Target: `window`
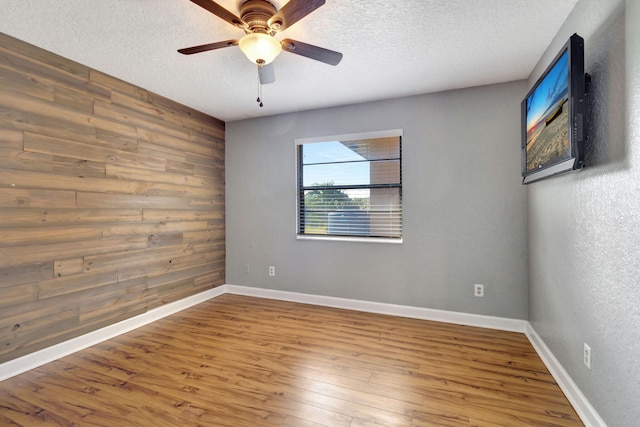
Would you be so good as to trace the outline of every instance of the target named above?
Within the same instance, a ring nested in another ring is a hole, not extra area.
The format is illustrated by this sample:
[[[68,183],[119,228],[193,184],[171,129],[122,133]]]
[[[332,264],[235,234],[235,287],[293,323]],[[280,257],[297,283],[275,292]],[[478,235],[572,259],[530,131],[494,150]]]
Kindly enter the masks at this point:
[[[402,213],[401,130],[297,141],[298,179],[298,236],[379,238],[391,241],[402,241]]]

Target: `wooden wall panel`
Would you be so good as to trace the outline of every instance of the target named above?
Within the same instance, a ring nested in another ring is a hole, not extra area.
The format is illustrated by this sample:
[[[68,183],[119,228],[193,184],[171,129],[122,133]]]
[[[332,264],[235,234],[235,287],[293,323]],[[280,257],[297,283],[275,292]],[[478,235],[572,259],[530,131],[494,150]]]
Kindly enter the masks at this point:
[[[224,122],[140,88],[0,33],[0,363],[144,312],[167,303],[225,283],[224,184]]]

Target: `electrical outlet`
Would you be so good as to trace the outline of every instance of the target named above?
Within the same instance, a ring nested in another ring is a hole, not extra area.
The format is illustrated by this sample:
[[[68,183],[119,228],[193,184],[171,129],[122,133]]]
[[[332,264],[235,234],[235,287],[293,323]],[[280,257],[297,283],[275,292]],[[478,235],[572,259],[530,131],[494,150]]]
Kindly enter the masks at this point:
[[[585,365],[588,369],[591,369],[591,358],[592,354],[591,347],[586,343],[584,343],[583,357],[583,361]]]
[[[275,276],[275,266],[269,266],[268,272],[269,276]]]
[[[245,274],[249,274],[250,272],[250,265],[247,263],[246,262],[243,266],[243,273]]]
[[[482,284],[475,284],[474,287],[474,296],[477,297],[484,297],[484,285]]]

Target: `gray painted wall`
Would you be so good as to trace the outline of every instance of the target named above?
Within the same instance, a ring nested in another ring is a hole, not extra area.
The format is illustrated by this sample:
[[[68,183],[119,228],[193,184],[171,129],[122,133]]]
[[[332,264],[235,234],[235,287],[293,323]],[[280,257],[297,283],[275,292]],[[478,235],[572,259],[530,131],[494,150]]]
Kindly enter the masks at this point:
[[[519,104],[527,89],[525,81],[496,85],[227,123],[226,128],[226,166],[227,282],[233,284],[397,304],[524,319],[527,315],[527,227],[526,188],[520,185]],[[383,130],[403,129],[403,166],[404,242],[400,244],[296,240],[296,196],[295,139]],[[485,284],[485,298],[474,298],[473,283]],[[268,265],[276,266],[276,277],[267,277]],[[249,264],[249,273],[244,272],[244,264]]]
[[[530,185],[529,190],[530,322],[609,426],[637,426],[640,421],[640,25],[640,0],[580,0],[532,75],[529,84],[533,83],[572,33],[576,32],[585,38],[586,71],[593,75],[592,140],[586,161],[591,165],[584,170]],[[583,342],[592,346],[592,371],[582,365]]]

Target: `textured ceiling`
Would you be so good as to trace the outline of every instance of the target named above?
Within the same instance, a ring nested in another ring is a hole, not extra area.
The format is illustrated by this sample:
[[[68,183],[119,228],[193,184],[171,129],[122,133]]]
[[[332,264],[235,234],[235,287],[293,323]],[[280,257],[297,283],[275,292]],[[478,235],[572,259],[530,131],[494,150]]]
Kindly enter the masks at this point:
[[[291,38],[341,52],[345,57],[336,67],[284,52],[274,62],[276,82],[263,87],[264,109],[257,106],[257,70],[236,47],[186,56],[176,53],[179,48],[241,37],[243,32],[187,0],[2,0],[0,4],[0,31],[167,97],[226,121],[509,81],[527,77],[578,0],[326,0],[326,4],[278,35],[278,39]],[[238,16],[241,0],[218,0],[219,4]],[[273,0],[278,9],[288,0]]]

